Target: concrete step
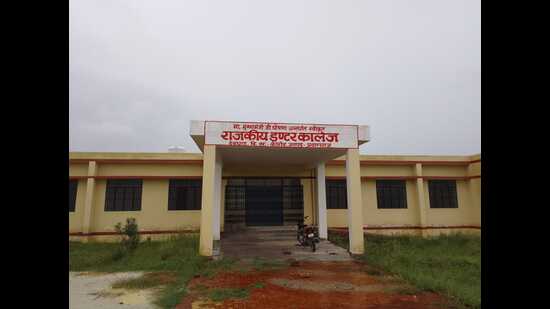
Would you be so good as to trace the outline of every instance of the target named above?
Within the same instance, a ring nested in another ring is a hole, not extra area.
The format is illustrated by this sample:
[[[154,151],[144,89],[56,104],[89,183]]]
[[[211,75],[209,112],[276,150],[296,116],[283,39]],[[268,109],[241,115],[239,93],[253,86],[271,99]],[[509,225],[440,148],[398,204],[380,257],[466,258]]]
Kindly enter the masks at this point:
[[[297,227],[295,225],[291,225],[289,226],[252,226],[246,227],[245,231],[265,232],[287,231],[296,231]]]
[[[293,246],[299,243],[295,240],[277,240],[259,241],[241,240],[239,241],[224,241],[222,242],[222,246],[226,247],[230,246],[249,247],[262,246],[260,247],[279,246]]]

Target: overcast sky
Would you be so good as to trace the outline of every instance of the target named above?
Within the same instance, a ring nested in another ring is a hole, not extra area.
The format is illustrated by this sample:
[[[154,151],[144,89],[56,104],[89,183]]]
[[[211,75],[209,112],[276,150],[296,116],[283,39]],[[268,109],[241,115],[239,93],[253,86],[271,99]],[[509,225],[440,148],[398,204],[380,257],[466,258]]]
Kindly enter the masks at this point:
[[[70,151],[126,151],[165,152],[170,145],[184,145],[188,151],[199,152],[189,135],[190,119],[363,124],[370,125],[372,141],[360,147],[363,154],[473,154],[481,151],[480,85],[481,63],[481,17],[479,0],[370,0],[366,1],[334,0],[328,1],[312,0],[150,1],[101,1],[79,0],[70,2],[70,106],[69,137]]]

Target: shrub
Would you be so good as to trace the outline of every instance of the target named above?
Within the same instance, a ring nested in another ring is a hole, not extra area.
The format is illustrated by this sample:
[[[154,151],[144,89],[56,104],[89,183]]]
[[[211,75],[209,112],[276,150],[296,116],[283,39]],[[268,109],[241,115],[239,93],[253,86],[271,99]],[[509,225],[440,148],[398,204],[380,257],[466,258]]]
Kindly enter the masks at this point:
[[[120,222],[115,225],[115,230],[120,234],[122,239],[121,244],[124,251],[130,251],[136,249],[139,244],[140,240],[140,236],[138,232],[138,226],[136,222],[135,218],[126,218],[126,223],[123,227]]]
[[[120,247],[116,248],[112,255],[112,259],[113,261],[117,261],[123,258],[126,254],[126,249],[123,247]]]

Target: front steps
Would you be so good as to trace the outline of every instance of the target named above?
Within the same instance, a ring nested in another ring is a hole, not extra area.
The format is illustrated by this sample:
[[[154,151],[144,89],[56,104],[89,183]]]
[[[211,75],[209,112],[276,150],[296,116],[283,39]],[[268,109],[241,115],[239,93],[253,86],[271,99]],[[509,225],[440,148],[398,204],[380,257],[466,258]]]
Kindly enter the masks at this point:
[[[297,226],[269,226],[267,227],[248,227],[240,231],[222,233],[220,244],[220,254],[227,257],[244,258],[291,259],[325,261],[345,261],[350,260],[350,256],[346,250],[333,244],[326,240],[323,240],[317,244],[317,251],[313,252],[307,247],[298,246],[296,234],[297,230]]]

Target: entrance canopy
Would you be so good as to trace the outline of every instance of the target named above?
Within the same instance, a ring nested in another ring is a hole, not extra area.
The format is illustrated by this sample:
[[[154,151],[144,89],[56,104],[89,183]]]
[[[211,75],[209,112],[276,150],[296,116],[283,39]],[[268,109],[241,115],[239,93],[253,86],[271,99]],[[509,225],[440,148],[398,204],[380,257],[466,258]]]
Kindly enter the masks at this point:
[[[316,168],[317,213],[320,238],[327,239],[325,179],[325,162],[346,155],[346,173],[348,213],[348,222],[350,237],[350,252],[360,254],[364,251],[363,236],[359,146],[369,140],[369,127],[357,125],[301,124],[291,123],[212,121],[191,121],[190,134],[203,153],[203,165],[200,244],[199,251],[201,255],[209,256],[213,255],[214,241],[220,241],[221,204],[222,180],[222,170],[228,167],[265,167],[278,168],[287,167]],[[281,207],[282,187],[271,187],[251,186],[245,188],[247,197],[246,209],[247,223],[254,224],[282,224],[285,220]]]
[[[191,121],[190,135],[202,152],[205,145],[216,145],[220,159],[225,166],[241,166],[241,165],[262,167],[267,166],[300,167],[313,168],[319,164],[342,156],[346,154],[347,149],[356,148],[369,141],[369,127],[365,125],[343,125],[249,122],[205,121]]]

